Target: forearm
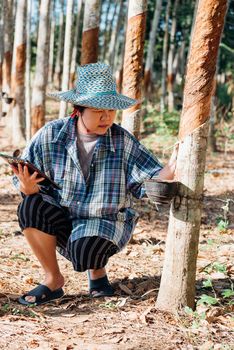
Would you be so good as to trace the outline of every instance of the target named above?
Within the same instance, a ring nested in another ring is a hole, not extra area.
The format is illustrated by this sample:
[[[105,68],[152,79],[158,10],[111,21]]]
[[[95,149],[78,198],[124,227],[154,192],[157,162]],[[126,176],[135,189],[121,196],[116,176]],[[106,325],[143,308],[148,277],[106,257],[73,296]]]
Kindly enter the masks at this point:
[[[166,164],[160,171],[158,174],[158,179],[163,180],[173,180],[174,176],[174,167],[170,166],[172,165]]]

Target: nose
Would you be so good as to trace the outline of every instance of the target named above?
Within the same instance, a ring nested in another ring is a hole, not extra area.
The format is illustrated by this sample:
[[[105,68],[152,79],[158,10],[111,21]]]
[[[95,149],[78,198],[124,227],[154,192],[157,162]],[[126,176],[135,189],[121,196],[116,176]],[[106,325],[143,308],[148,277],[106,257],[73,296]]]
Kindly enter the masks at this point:
[[[109,110],[104,110],[102,114],[101,119],[102,121],[108,119],[106,120],[110,119],[110,114]]]

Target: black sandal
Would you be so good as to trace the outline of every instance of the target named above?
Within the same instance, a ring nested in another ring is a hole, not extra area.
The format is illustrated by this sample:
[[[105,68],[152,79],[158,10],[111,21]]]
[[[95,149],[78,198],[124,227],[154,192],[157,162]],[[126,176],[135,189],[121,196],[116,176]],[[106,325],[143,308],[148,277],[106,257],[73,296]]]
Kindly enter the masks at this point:
[[[18,301],[20,304],[27,305],[34,305],[36,306],[47,303],[60,298],[64,295],[64,292],[62,288],[56,289],[58,290],[52,291],[47,286],[39,284],[40,285],[30,291],[19,298]],[[35,301],[33,302],[32,302],[25,300],[25,296],[26,297],[29,296],[35,297]]]

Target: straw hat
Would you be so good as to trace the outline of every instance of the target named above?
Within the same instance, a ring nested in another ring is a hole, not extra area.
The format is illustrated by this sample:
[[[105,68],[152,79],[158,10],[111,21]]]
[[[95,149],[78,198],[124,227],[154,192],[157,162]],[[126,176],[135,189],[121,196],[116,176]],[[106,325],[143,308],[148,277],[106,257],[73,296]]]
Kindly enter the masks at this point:
[[[111,67],[104,63],[99,62],[83,65],[78,68],[78,78],[76,83],[74,89],[62,92],[47,93],[48,96],[71,103],[77,105],[93,108],[102,109],[106,109],[119,110],[126,109],[138,103],[139,101],[118,93],[116,90],[116,84],[112,74]]]

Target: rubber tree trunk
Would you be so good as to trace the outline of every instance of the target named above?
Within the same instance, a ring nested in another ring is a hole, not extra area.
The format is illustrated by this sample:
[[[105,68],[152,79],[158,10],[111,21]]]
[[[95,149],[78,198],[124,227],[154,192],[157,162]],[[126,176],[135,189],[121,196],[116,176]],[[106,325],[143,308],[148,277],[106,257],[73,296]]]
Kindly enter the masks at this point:
[[[172,203],[170,214],[164,264],[158,298],[156,304],[156,308],[174,312],[186,305],[194,309],[195,304],[195,288],[196,266],[198,248],[204,177],[205,163],[212,92],[219,45],[224,23],[227,6],[227,0],[208,0],[199,2],[195,24],[193,38],[187,66],[187,73],[184,92],[184,99],[179,132],[179,138],[181,142],[179,148],[176,173],[177,178],[180,183],[178,194],[181,198],[181,204],[176,210]]]
[[[59,25],[59,31],[58,44],[56,58],[55,66],[54,79],[54,84],[58,90],[61,88],[62,74],[62,69],[63,49],[63,45],[64,37],[63,39],[64,29],[64,9],[63,11],[64,5],[64,0],[60,0],[60,6]]]
[[[193,15],[192,25],[191,27],[190,34],[190,38],[188,52],[190,52],[190,51],[192,40],[194,29],[195,23],[197,12],[199,0],[195,0]]]
[[[24,109],[25,99],[24,87],[25,83],[25,72],[26,50],[26,37],[25,33],[26,13],[26,0],[18,0],[17,3],[15,26],[14,40],[13,57],[11,79],[11,95],[14,99],[13,104],[11,111],[12,123],[12,145],[23,146],[25,143],[25,138],[24,134],[25,124],[25,107]]]
[[[147,0],[139,0],[137,1],[129,0],[128,17],[128,21],[126,37],[125,51],[123,75],[123,94],[135,99],[140,100],[141,98],[141,90],[143,74],[143,53],[146,22]],[[140,113],[141,103],[139,102],[138,104],[128,109],[123,111],[122,120],[121,125],[137,138],[139,137],[140,131],[141,116]]]
[[[4,42],[2,39],[0,42],[0,95],[0,120],[2,116],[2,79],[3,81],[2,72],[3,61],[4,53]],[[4,5],[1,1],[0,6],[0,32],[3,33],[4,33],[4,12],[3,5]]]
[[[81,65],[97,62],[98,56],[98,40],[99,28],[100,6],[100,0],[90,0],[85,2],[84,14],[83,29],[82,39],[81,60]]]
[[[165,110],[166,108],[167,90],[167,84],[166,80],[167,74],[167,67],[168,49],[169,29],[169,18],[170,14],[171,0],[168,0],[166,9],[165,26],[164,33],[163,46],[162,63],[162,67],[161,86],[161,92],[160,109],[162,114]]]
[[[49,48],[49,32],[50,4],[50,0],[42,0],[40,7],[40,15],[38,36],[37,47],[36,67],[33,87],[32,96],[32,135],[36,133],[45,123],[45,96],[46,88],[48,77],[48,70]]]
[[[108,17],[110,9],[111,4],[111,0],[108,0],[107,3],[106,8],[106,12],[104,21],[104,25],[103,36],[104,36],[103,40],[103,44],[101,50],[101,55],[103,62],[105,58],[107,44],[108,40],[108,35],[109,31],[107,30],[108,26]]]
[[[117,37],[119,34],[120,26],[121,22],[121,18],[123,10],[123,0],[120,0],[119,2],[119,6],[117,16],[116,24],[112,31],[110,43],[109,45],[108,56],[109,65],[111,65],[113,69],[114,64],[114,60],[116,53],[115,49],[117,45],[116,46]]]
[[[150,33],[146,60],[144,75],[144,85],[145,93],[149,98],[150,93],[150,89],[152,82],[152,73],[153,69],[154,55],[156,51],[155,49],[156,37],[159,21],[161,12],[162,4],[162,0],[157,0],[157,1],[155,6],[154,15],[152,22]]]
[[[177,21],[177,11],[179,0],[175,0],[175,2],[173,6],[172,19],[172,24],[170,34],[170,43],[168,57],[168,64],[167,79],[168,99],[168,111],[171,112],[174,110],[174,92],[173,90],[175,77],[175,73],[173,68],[173,64],[175,53],[175,40]]]
[[[112,6],[114,7],[113,13],[111,10],[112,15],[109,21],[108,22],[108,27],[106,28],[106,32],[105,36],[106,40],[105,41],[106,47],[104,47],[104,61],[108,59],[108,51],[107,47],[110,46],[111,41],[112,33],[114,29],[114,25],[117,9],[118,2],[116,0]]]
[[[25,85],[25,99],[26,119],[26,141],[29,141],[31,137],[31,76],[30,72],[31,68],[31,16],[32,0],[27,0],[27,15],[26,36],[26,64]]]
[[[119,55],[117,54],[115,58],[114,68],[116,80],[117,90],[120,93],[122,93],[122,89],[123,73],[124,56],[125,52],[126,35],[127,21],[127,16],[124,15],[122,19],[123,23],[123,36],[120,40],[120,36],[118,36],[118,41],[122,40],[123,41],[119,42],[120,49],[118,50],[120,51]]]
[[[65,43],[64,47],[63,66],[63,70],[62,87],[62,91],[68,90],[69,88],[69,84],[70,64],[71,44],[71,34],[72,24],[73,4],[73,0],[67,0],[66,22],[65,33]],[[60,102],[60,107],[59,118],[64,118],[66,114],[67,108],[67,104],[64,100]]]
[[[13,20],[13,1],[11,0],[4,0],[2,3],[3,8],[4,22],[4,32],[0,32],[5,34],[4,35],[4,41],[3,39],[4,49],[3,63],[2,70],[2,83],[3,91],[7,93],[8,94],[10,93],[11,85],[11,75],[12,61],[13,39],[13,33],[12,28],[14,27]]]
[[[54,58],[54,50],[55,32],[55,4],[56,4],[55,0],[52,1],[51,10],[51,20],[50,35],[49,54],[49,66],[48,79],[48,83],[51,88],[53,85],[53,76]]]
[[[70,73],[70,88],[74,88],[73,87],[75,81],[77,62],[77,56],[79,43],[80,33],[81,16],[83,0],[78,0],[78,7],[77,12],[76,25],[74,39],[74,44],[72,50],[71,64]]]

